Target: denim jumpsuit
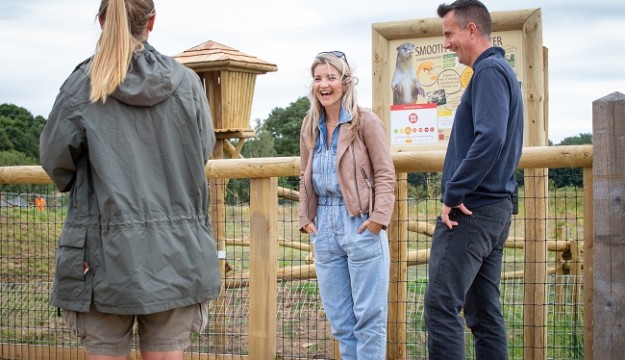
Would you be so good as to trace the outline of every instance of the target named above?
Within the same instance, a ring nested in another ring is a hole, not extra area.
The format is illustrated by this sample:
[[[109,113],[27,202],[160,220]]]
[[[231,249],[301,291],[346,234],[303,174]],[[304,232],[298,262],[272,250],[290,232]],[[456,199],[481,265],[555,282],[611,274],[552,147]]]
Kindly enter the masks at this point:
[[[325,117],[320,122],[320,135],[313,153],[313,188],[318,197],[318,204],[316,218],[317,234],[313,234],[311,239],[315,253],[315,265],[322,302],[331,326],[333,335],[339,340],[341,360],[362,359],[380,360],[385,359],[386,341],[387,303],[390,258],[387,235],[383,229],[377,236],[367,229],[358,235],[357,229],[367,220],[368,215],[350,217],[344,202],[336,172],[336,155],[338,143],[339,126],[334,130],[330,147],[326,146],[326,134]],[[340,123],[349,121],[342,110]]]

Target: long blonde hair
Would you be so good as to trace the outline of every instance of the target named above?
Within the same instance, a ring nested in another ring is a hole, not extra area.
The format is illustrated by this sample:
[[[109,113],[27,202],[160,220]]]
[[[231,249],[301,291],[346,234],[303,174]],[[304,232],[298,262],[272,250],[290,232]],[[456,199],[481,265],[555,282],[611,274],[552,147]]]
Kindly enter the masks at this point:
[[[338,57],[330,53],[320,53],[315,58],[311,66],[311,76],[314,76],[314,71],[315,67],[321,64],[331,65],[341,72],[341,81],[343,88],[343,95],[341,101],[341,105],[351,116],[351,124],[348,131],[348,137],[350,141],[354,139],[357,134],[359,125],[358,112],[358,107],[355,86],[358,82],[357,78],[353,76],[352,71],[344,56]],[[314,86],[311,84],[309,96],[310,102],[310,108],[303,121],[302,132],[307,144],[311,146],[315,143],[320,118],[324,110],[323,106],[319,101],[314,92]]]
[[[109,95],[113,93],[126,76],[133,52],[142,49],[144,39],[140,38],[147,27],[148,21],[155,13],[153,0],[102,0],[97,16],[102,26],[102,32],[96,46],[96,50],[90,64],[91,91],[89,99],[93,102],[101,101],[104,103]]]

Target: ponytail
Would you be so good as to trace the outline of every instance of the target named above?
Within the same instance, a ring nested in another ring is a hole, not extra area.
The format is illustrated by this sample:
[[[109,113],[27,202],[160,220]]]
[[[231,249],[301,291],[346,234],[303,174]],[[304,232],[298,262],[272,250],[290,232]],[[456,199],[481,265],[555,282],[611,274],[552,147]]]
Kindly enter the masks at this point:
[[[90,99],[93,103],[100,101],[104,103],[108,96],[112,94],[125,78],[131,61],[133,52],[143,48],[141,36],[147,25],[148,19],[154,15],[154,7],[153,0],[102,0],[98,14],[99,19],[102,26],[102,32],[96,46],[96,50],[90,65],[91,90]]]

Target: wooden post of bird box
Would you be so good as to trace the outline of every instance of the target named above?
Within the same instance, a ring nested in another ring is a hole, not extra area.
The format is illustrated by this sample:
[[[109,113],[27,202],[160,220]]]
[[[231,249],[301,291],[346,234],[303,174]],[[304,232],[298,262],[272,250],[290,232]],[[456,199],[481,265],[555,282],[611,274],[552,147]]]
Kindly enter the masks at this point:
[[[250,128],[251,109],[256,78],[257,75],[278,70],[277,66],[214,41],[208,41],[174,56],[176,60],[195,71],[202,79],[210,107],[217,140],[213,153],[213,159],[224,159],[226,154],[233,158],[239,158],[244,139],[255,136],[254,130]],[[214,237],[217,241],[217,250],[219,255],[222,279],[230,268],[227,261],[226,236],[225,221],[218,221],[225,218],[225,192],[228,179],[209,179],[211,223]],[[211,328],[217,335],[214,342],[219,349],[223,350],[227,349],[225,302],[225,293],[224,290],[214,302],[215,312],[212,316]],[[237,141],[236,146],[232,145],[231,141]]]

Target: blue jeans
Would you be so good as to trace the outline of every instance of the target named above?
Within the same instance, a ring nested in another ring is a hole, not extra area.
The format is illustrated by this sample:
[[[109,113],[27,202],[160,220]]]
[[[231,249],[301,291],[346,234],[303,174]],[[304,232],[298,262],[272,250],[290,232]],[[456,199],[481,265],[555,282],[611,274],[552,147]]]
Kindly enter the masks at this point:
[[[463,214],[457,209],[453,209],[450,215],[452,219],[458,221],[458,225],[450,229],[438,218],[434,232],[429,262],[429,279],[425,297],[425,321],[428,332],[428,350],[430,359],[465,359],[464,326],[460,311],[464,309],[464,318],[474,337],[474,342],[476,358],[492,360],[508,358],[506,331],[500,300],[500,287],[503,245],[508,236],[511,220],[512,204],[509,199],[497,203],[471,209],[472,215],[468,216]]]
[[[357,228],[368,218],[364,216],[350,217],[341,197],[320,197],[317,213],[318,234],[311,237],[315,253],[315,265],[322,302],[334,335],[339,342],[341,360],[359,359],[380,360],[385,359],[389,271],[390,261],[388,239],[385,230],[376,235],[365,229],[362,234],[357,234]]]

